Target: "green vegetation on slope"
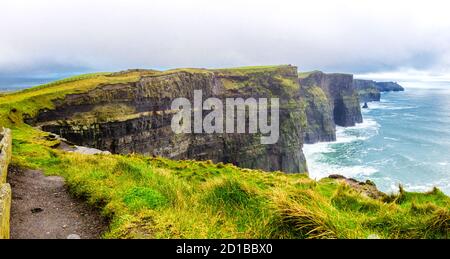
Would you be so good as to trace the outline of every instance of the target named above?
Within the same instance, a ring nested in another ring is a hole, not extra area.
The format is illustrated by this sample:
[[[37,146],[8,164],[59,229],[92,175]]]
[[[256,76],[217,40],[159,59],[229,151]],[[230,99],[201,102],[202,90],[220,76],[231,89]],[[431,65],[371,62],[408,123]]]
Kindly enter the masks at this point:
[[[22,121],[22,115],[27,114],[34,117],[40,109],[50,109],[54,108],[53,101],[63,97],[68,94],[81,93],[106,83],[112,84],[138,81],[142,73],[136,72],[127,73],[118,75],[110,75],[107,73],[92,74],[85,76],[79,76],[67,79],[68,80],[61,80],[51,83],[0,96],[0,125],[7,127],[14,127],[10,124],[15,122],[18,126]]]
[[[89,203],[100,208],[105,216],[111,219],[110,230],[104,234],[104,238],[365,238],[372,234],[385,238],[448,238],[450,219],[450,199],[437,189],[427,193],[409,193],[401,189],[399,194],[388,196],[383,200],[375,200],[349,187],[346,183],[330,179],[315,181],[302,174],[289,175],[279,172],[269,173],[258,170],[242,169],[229,164],[189,161],[173,161],[168,159],[147,157],[140,155],[84,155],[52,149],[58,141],[46,138],[47,134],[23,123],[22,113],[34,114],[41,108],[53,108],[51,101],[66,94],[84,91],[103,83],[127,82],[137,80],[142,72],[131,72],[125,74],[92,76],[88,78],[55,84],[10,94],[0,97],[0,124],[11,128],[13,132],[13,165],[43,170],[47,175],[63,175],[74,195],[86,198]]]
[[[290,65],[279,65],[277,66],[253,66],[232,68],[228,68],[209,70],[215,72],[220,77],[223,84],[226,89],[240,89],[250,87],[253,89],[257,89],[260,93],[265,92],[267,87],[262,87],[271,84],[274,78],[278,81],[277,83],[284,87],[292,96],[299,91],[299,85],[297,79],[297,68]]]
[[[249,66],[239,67],[229,68],[213,69],[216,71],[234,73],[248,74],[252,73],[263,72],[273,72],[281,68],[286,68],[290,66],[288,65],[268,65],[266,66]]]
[[[302,79],[306,78],[312,74],[317,72],[321,72],[322,71],[315,70],[313,71],[303,72],[299,72],[298,75],[298,77]]]

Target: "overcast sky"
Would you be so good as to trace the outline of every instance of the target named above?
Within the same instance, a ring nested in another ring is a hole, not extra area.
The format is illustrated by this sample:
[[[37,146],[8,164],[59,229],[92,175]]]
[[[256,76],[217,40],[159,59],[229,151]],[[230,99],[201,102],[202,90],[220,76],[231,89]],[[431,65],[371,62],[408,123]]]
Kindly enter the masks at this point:
[[[338,1],[238,0],[175,0],[147,1],[131,0],[124,1],[106,0],[0,0],[0,75],[45,75],[57,73],[96,71],[109,71],[129,68],[222,67],[275,64],[295,64],[302,70],[317,69],[332,72],[345,72],[370,75],[393,74],[442,78],[450,78],[450,6],[444,1],[388,1],[382,0],[372,1],[356,0]]]

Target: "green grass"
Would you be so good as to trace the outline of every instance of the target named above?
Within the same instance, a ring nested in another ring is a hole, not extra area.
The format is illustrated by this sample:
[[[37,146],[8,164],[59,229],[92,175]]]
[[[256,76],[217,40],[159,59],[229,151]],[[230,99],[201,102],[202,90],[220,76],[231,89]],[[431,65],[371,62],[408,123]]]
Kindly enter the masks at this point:
[[[98,74],[94,74],[83,76],[73,77],[66,80],[61,80],[51,83],[0,96],[0,125],[7,127],[12,127],[12,124],[16,124],[20,125],[23,119],[23,114],[27,114],[34,117],[40,109],[50,109],[54,108],[54,100],[62,98],[67,95],[84,92],[94,88],[102,84],[107,83],[112,84],[137,81],[142,75],[138,72],[131,72],[115,76],[110,76],[104,73]]]
[[[448,238],[450,199],[438,190],[428,193],[411,193],[403,191],[396,195],[389,196],[385,201],[371,199],[352,189],[343,182],[327,179],[317,182],[304,175],[287,175],[279,172],[269,173],[258,170],[242,169],[229,164],[192,161],[177,161],[161,158],[152,158],[139,155],[83,155],[50,149],[51,143],[46,143],[39,134],[32,137],[21,135],[14,130],[13,164],[24,167],[38,168],[50,175],[62,175],[66,180],[73,194],[87,199],[90,204],[101,209],[105,217],[111,218],[111,226],[104,238],[365,238],[373,234],[383,238]]]
[[[299,78],[302,79],[306,78],[312,74],[315,73],[320,72],[322,71],[315,70],[313,71],[303,72],[299,72],[298,75]]]
[[[20,167],[39,169],[50,175],[59,175],[64,177],[73,195],[85,198],[88,203],[100,209],[111,222],[109,230],[104,234],[103,238],[366,238],[370,235],[376,235],[382,238],[448,238],[450,215],[450,199],[437,189],[427,193],[413,193],[402,190],[397,194],[388,196],[383,200],[374,200],[338,181],[329,179],[315,181],[302,174],[289,175],[278,172],[269,173],[258,170],[243,169],[229,164],[193,161],[176,161],[139,155],[84,155],[51,149],[58,142],[48,140],[45,133],[22,123],[22,113],[34,114],[41,108],[53,108],[52,100],[62,97],[66,94],[85,91],[105,82],[117,83],[136,80],[142,75],[139,71],[116,75],[100,74],[51,84],[33,89],[0,96],[0,124],[11,128],[13,136],[13,164]],[[107,109],[99,113],[109,113]],[[125,114],[128,108],[122,107]]]
[[[85,79],[96,78],[100,76],[107,76],[112,74],[109,72],[99,72],[97,73],[90,73],[77,75],[69,77],[59,80],[57,80],[44,84],[34,87],[21,90],[20,92],[23,93],[27,92],[34,91],[45,88],[64,84],[73,82]]]
[[[289,67],[289,65],[267,65],[265,66],[248,66],[240,67],[228,68],[214,69],[214,71],[227,72],[231,72],[229,73],[236,72],[243,73],[247,73],[264,72],[262,71],[269,72],[279,70],[280,68]]]
[[[299,85],[297,81],[296,68],[289,65],[275,65],[273,66],[252,66],[232,68],[226,68],[209,70],[218,74],[222,83],[226,89],[233,89],[238,90],[246,87],[250,87],[254,89],[262,88],[261,85],[268,85],[272,79],[276,79],[281,86],[289,93],[293,94],[299,91]],[[268,89],[258,89],[262,92]]]
[[[306,93],[313,98],[313,101],[318,103],[318,105],[324,104],[328,102],[328,99],[325,93],[321,88],[317,86],[313,86],[306,89],[304,89],[308,92]]]

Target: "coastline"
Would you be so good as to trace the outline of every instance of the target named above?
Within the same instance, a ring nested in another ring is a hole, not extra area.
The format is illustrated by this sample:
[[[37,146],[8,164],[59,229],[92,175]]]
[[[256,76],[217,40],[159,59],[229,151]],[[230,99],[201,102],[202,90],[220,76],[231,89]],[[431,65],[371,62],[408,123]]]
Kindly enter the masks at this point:
[[[346,177],[352,177],[359,181],[372,180],[381,191],[388,193],[397,193],[401,184],[407,191],[418,192],[427,192],[437,187],[448,195],[450,191],[450,183],[448,175],[449,159],[444,152],[435,151],[434,149],[443,150],[447,142],[440,137],[447,132],[438,125],[445,126],[447,122],[439,110],[440,106],[428,101],[428,99],[437,101],[440,94],[448,89],[443,87],[434,89],[423,88],[407,88],[407,92],[391,93],[383,93],[381,102],[369,102],[369,109],[363,109],[364,123],[346,129],[338,129],[336,142],[305,145],[304,149],[311,177],[319,179],[326,177],[331,174],[340,174]],[[421,114],[428,110],[430,114]]]

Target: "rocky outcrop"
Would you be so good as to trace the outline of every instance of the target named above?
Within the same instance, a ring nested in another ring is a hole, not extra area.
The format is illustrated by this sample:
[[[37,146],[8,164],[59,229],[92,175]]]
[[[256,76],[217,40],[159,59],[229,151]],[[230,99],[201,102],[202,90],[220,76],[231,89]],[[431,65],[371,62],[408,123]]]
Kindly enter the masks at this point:
[[[404,91],[404,89],[402,86],[395,82],[376,82],[376,85],[381,92],[386,92],[393,91],[395,92],[400,91]]]
[[[265,68],[216,70],[188,69],[168,71],[142,76],[137,82],[116,84],[105,84],[83,93],[68,95],[54,102],[55,109],[40,111],[36,117],[27,119],[27,122],[39,126],[45,131],[53,132],[77,145],[91,147],[116,153],[125,154],[134,152],[177,159],[211,160],[215,162],[229,162],[241,167],[262,169],[269,171],[280,170],[289,173],[303,173],[307,171],[305,158],[302,151],[303,139],[303,130],[306,119],[300,96],[296,66],[280,66]],[[193,101],[194,90],[202,90],[204,100],[209,97],[216,97],[220,99],[235,97],[247,98],[278,97],[280,104],[280,138],[276,144],[268,145],[260,144],[260,134],[193,134],[175,134],[171,128],[172,111],[171,104],[175,98],[183,97]]]
[[[361,182],[356,180],[352,178],[347,178],[341,175],[333,174],[334,175],[329,175],[328,178],[343,182],[347,184],[353,189],[368,197],[379,200],[382,200],[388,196],[384,193],[378,190],[374,182],[367,180],[365,182]]]
[[[358,94],[359,92],[361,102],[365,102],[380,101],[381,96],[381,92],[398,91],[404,91],[404,88],[395,82],[378,82],[370,80],[355,79],[353,82],[356,89],[358,89]]]
[[[300,74],[299,81],[303,100],[305,104],[305,108],[307,120],[307,125],[304,136],[305,143],[313,143],[325,141],[334,141],[336,138],[335,125],[347,127],[353,126],[357,123],[362,123],[362,119],[359,96],[353,84],[353,76],[348,74],[328,74],[318,71]]]
[[[358,90],[358,93],[360,97],[360,102],[365,102],[380,101],[381,95],[380,91],[377,86],[376,82],[372,80],[368,80],[354,79],[353,83],[355,88]]]

